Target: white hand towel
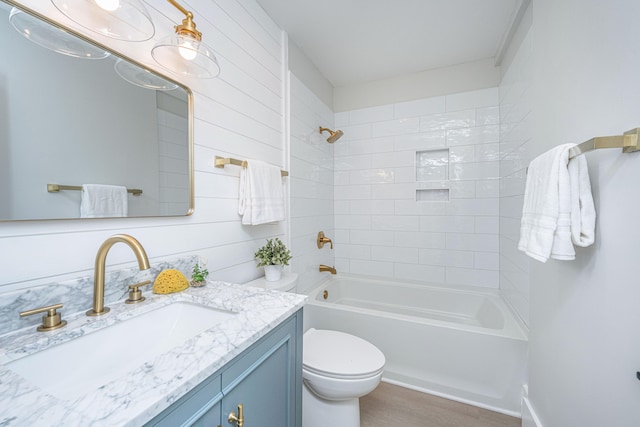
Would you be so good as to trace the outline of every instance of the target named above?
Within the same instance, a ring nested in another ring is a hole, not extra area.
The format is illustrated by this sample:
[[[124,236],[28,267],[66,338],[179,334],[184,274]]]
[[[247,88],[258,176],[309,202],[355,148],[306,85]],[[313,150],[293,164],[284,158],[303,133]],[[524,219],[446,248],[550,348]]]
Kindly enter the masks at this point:
[[[239,203],[239,214],[242,215],[242,224],[249,225],[255,225],[284,220],[285,214],[284,193],[280,168],[257,160],[248,160],[246,168],[241,169],[240,176]]]
[[[529,165],[525,190],[520,236],[518,248],[537,261],[546,262],[549,257],[561,260],[575,260],[575,251],[573,244],[588,246],[594,242],[595,214],[588,175],[586,160],[579,156],[568,162],[569,149],[575,144],[564,144],[538,156]]]
[[[574,144],[565,144],[560,150],[557,166],[557,171],[549,171],[557,177],[557,191],[556,195],[557,199],[558,216],[550,255],[551,258],[561,260],[571,260],[575,259],[575,250],[572,244],[571,237],[571,189],[569,173],[567,169],[569,150]]]
[[[572,240],[575,245],[582,247],[587,247],[594,243],[595,239],[595,229],[596,215],[586,160],[584,156],[579,156],[569,161],[568,167],[571,186],[571,202],[572,206],[571,215],[571,224]]]
[[[81,213],[81,218],[127,217],[128,209],[127,188],[122,186],[91,184],[84,184],[82,188]]]

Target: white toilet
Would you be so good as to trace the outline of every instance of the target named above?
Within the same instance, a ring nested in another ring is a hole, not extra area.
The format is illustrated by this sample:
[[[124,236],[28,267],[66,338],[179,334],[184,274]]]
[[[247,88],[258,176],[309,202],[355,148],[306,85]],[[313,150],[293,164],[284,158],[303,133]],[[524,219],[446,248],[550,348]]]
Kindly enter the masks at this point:
[[[303,420],[302,427],[360,427],[359,398],[373,391],[378,385],[381,379],[385,363],[384,354],[371,343],[353,335],[337,331],[310,328],[303,335]],[[298,278],[297,273],[284,273],[280,281],[268,282],[262,277],[245,284],[252,286],[267,289],[295,292]]]
[[[311,328],[305,332],[303,342],[303,427],[325,427],[329,426],[352,427],[360,427],[359,398],[373,391],[381,380],[385,362],[385,358],[382,352],[372,344],[358,337],[341,332],[328,330],[318,330]]]

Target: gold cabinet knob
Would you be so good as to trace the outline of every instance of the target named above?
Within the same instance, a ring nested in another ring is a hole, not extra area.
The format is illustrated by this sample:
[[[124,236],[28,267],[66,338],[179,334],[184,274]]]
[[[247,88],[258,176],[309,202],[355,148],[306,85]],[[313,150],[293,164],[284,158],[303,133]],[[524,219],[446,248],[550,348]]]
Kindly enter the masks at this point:
[[[233,411],[229,414],[228,418],[228,422],[231,424],[236,423],[238,427],[243,427],[244,423],[243,410],[243,404],[238,404],[237,410],[238,412],[237,417],[236,415]]]
[[[29,316],[35,314],[46,312],[46,313],[42,318],[43,324],[37,327],[37,331],[48,331],[57,329],[63,327],[68,323],[64,320],[61,320],[61,314],[55,310],[60,309],[64,306],[62,303],[48,306],[25,311],[19,313],[20,317],[24,317]]]
[[[127,304],[134,304],[139,303],[145,300],[145,297],[142,296],[142,292],[137,288],[147,285],[152,281],[148,280],[135,284],[129,286],[129,298],[124,302]]]

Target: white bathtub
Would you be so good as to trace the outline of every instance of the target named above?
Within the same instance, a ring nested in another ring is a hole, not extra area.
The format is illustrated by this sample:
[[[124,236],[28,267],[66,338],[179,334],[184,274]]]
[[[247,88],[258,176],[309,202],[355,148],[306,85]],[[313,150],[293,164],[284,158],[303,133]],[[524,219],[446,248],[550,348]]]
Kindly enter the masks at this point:
[[[305,308],[305,328],[311,327],[337,330],[353,334],[372,342],[385,354],[387,361],[383,380],[448,398],[515,416],[520,416],[521,392],[525,377],[525,365],[527,338],[525,331],[498,293],[492,290],[460,289],[435,285],[414,285],[349,275],[332,276],[320,286],[309,292],[310,299]]]

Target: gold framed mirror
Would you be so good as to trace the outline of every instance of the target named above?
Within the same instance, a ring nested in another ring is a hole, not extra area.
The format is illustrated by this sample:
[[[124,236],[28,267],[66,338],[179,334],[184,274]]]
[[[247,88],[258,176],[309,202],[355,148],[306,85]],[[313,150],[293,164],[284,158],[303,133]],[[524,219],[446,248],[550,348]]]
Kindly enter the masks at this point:
[[[88,192],[82,189],[93,183],[130,189],[124,198],[128,208],[125,217],[190,216],[194,208],[193,171],[193,95],[189,88],[75,32],[29,10],[22,10],[13,0],[0,1],[0,99],[0,221],[62,219],[80,219],[82,199]],[[79,48],[83,56],[95,55],[97,59],[89,59],[58,52],[56,43],[64,49]],[[54,42],[54,48],[38,42],[38,31],[43,31],[41,39]],[[83,53],[83,44],[107,55]]]

